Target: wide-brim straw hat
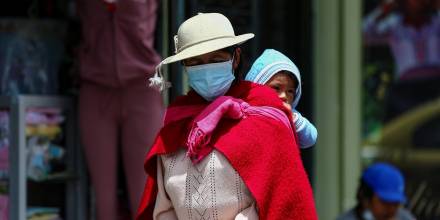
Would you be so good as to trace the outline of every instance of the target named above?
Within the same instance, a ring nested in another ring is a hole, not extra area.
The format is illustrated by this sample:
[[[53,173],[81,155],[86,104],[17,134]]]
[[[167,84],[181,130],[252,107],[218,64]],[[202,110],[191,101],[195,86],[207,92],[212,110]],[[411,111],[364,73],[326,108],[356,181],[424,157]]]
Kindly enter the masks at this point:
[[[174,36],[175,50],[175,55],[169,57],[162,61],[162,64],[167,64],[193,57],[201,55],[221,49],[240,44],[254,37],[254,34],[249,33],[236,36],[233,28],[229,20],[224,15],[217,13],[199,13],[199,14],[186,20],[179,28],[176,36]]]
[[[163,60],[156,68],[156,72],[154,77],[150,78],[150,86],[157,87],[160,91],[170,86],[169,82],[164,82],[161,70],[162,65],[168,64],[190,58],[209,53],[218,50],[243,43],[248,40],[254,37],[254,33],[249,33],[236,36],[231,23],[225,16],[219,13],[198,13],[197,15],[190,18],[181,24],[176,35],[174,36],[175,50],[175,54]]]

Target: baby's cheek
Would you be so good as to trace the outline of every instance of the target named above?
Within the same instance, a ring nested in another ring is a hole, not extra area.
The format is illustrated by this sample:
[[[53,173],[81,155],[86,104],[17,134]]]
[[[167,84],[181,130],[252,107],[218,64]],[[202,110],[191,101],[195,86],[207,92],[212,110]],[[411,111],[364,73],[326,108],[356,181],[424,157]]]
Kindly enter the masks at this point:
[[[295,96],[293,95],[289,95],[287,102],[290,102],[287,104],[289,104],[293,103]]]

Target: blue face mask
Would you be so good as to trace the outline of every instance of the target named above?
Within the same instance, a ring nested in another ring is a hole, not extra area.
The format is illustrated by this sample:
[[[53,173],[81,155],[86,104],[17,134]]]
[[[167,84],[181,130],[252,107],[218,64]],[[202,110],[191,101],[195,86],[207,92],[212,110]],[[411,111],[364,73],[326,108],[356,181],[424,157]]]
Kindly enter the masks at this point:
[[[189,80],[189,85],[200,95],[206,100],[211,101],[220,96],[224,95],[229,89],[232,83],[235,78],[232,71],[232,60],[227,61],[219,63],[213,63],[194,66],[185,67]]]
[[[368,209],[367,209],[363,211],[362,216],[364,220],[373,220],[375,219],[373,213]]]

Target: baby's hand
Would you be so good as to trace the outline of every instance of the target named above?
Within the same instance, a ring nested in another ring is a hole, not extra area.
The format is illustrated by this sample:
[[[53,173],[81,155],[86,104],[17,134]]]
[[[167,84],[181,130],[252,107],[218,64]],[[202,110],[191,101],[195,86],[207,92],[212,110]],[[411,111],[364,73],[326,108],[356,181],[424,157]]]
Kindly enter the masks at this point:
[[[285,107],[290,111],[292,111],[291,106],[291,105],[285,102],[283,102],[284,107]]]
[[[285,107],[291,112],[292,112],[292,108],[291,105],[285,102],[283,102],[284,107]],[[294,122],[296,119],[296,113],[292,113],[292,118]]]
[[[297,117],[297,115],[294,111],[292,114],[292,118],[294,122],[295,121]]]

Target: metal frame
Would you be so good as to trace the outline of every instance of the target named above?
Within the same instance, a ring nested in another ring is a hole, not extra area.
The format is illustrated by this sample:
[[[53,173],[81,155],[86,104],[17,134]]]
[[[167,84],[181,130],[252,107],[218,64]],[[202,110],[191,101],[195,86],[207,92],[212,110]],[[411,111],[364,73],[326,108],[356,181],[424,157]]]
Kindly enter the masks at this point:
[[[80,148],[77,142],[76,125],[76,114],[74,102],[71,98],[56,96],[35,96],[22,95],[11,97],[0,97],[0,107],[9,109],[10,115],[10,151],[9,155],[10,167],[10,182],[9,186],[10,208],[10,219],[19,220],[26,220],[27,196],[27,190],[26,185],[27,181],[26,172],[26,155],[25,112],[27,108],[50,107],[60,108],[64,110],[66,115],[66,149],[68,153],[67,164],[67,171],[71,173],[74,178],[66,180],[66,220],[86,219],[86,210],[85,206],[86,186],[87,188],[85,170]]]

